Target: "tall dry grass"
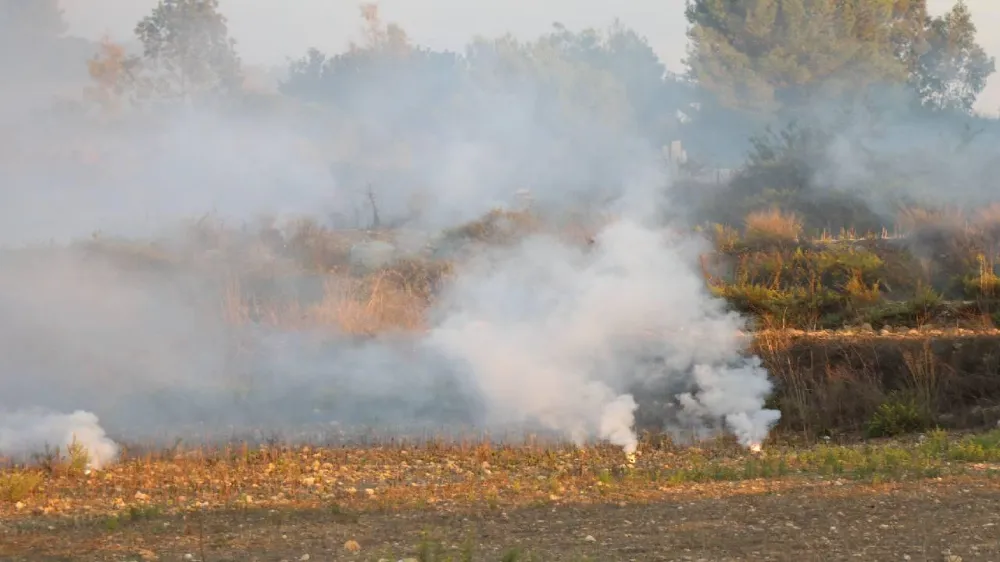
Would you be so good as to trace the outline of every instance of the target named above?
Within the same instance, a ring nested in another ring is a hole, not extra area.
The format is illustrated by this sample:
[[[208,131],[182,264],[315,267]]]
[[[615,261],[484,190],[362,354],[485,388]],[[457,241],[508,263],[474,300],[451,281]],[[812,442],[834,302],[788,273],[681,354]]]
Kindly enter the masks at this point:
[[[797,214],[790,212],[785,212],[777,208],[773,208],[769,210],[755,211],[748,214],[745,219],[745,237],[748,242],[758,244],[793,244],[798,242],[803,230],[803,221]]]
[[[330,327],[340,332],[355,335],[373,335],[384,332],[417,331],[425,328],[425,312],[429,304],[427,296],[421,294],[398,279],[399,272],[383,271],[364,278],[332,277],[326,281],[322,301],[304,310],[304,321],[310,325]]]

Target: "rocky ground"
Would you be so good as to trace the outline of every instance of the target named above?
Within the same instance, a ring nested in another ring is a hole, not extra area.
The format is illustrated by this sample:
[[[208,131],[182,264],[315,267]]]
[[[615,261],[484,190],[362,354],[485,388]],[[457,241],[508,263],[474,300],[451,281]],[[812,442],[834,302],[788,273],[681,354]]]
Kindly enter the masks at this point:
[[[47,462],[38,467],[0,470],[0,560],[292,561],[319,560],[521,560],[793,560],[1000,560],[1000,431],[957,436],[938,432],[902,441],[786,446],[773,444],[756,456],[724,440],[697,449],[649,441],[643,443],[638,462],[630,466],[614,447],[499,447],[482,443],[326,449],[294,448],[174,451],[131,457],[101,471],[90,471],[72,459]]]
[[[649,501],[586,504],[569,502],[510,508],[478,509],[432,508],[382,512],[341,512],[330,508],[298,509],[230,509],[184,514],[150,516],[114,526],[105,521],[28,516],[3,522],[0,555],[4,560],[289,560],[634,560],[786,560],[790,561],[835,560],[999,560],[1000,552],[1000,480],[966,477],[888,485],[848,483],[767,481],[684,486]]]

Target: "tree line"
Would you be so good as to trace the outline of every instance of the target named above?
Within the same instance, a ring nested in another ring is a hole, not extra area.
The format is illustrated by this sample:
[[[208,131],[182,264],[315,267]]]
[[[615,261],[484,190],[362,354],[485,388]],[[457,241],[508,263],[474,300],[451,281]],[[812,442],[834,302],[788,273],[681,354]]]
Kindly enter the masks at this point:
[[[838,112],[862,108],[902,118],[955,124],[959,137],[973,127],[992,127],[994,121],[972,115],[973,106],[995,69],[995,62],[976,41],[977,30],[967,5],[960,0],[944,15],[930,16],[925,0],[688,0],[682,14],[688,21],[689,48],[683,72],[669,73],[645,38],[617,22],[602,30],[573,31],[555,23],[549,33],[528,41],[509,36],[471,41],[461,53],[434,50],[415,44],[400,26],[383,22],[374,4],[361,7],[362,41],[337,54],[312,49],[289,64],[278,93],[282,101],[347,117],[368,133],[392,139],[415,134],[462,134],[455,127],[483,127],[483,119],[462,119],[463,112],[475,112],[485,106],[501,107],[511,95],[532,103],[516,116],[566,135],[598,135],[624,132],[659,146],[681,139],[693,158],[722,166],[768,161],[783,141],[799,143],[782,153],[806,154],[830,135],[789,133],[768,140],[766,127],[814,121],[821,117],[836,123]],[[107,112],[182,102],[231,107],[262,100],[244,87],[243,65],[217,0],[162,0],[133,29],[139,53],[105,40],[87,67],[91,81],[86,98]],[[20,45],[55,41],[66,31],[57,0],[0,0],[0,40]],[[766,179],[770,184],[808,183],[808,175],[792,166],[791,175]]]

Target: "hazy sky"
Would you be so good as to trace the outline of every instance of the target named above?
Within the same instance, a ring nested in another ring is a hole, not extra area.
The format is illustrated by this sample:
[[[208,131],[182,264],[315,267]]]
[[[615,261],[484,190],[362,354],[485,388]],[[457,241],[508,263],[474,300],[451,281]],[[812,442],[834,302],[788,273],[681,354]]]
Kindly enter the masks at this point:
[[[419,43],[430,47],[460,49],[473,35],[496,36],[508,32],[525,38],[545,32],[555,20],[574,30],[589,27],[604,27],[616,18],[645,36],[671,69],[679,70],[686,44],[683,0],[382,0],[379,4],[384,20],[398,23]],[[356,39],[360,24],[357,0],[221,0],[222,9],[229,19],[231,32],[238,42],[241,55],[247,63],[280,64],[287,57],[299,57],[311,46],[330,53],[342,50],[351,39]],[[150,11],[156,0],[61,0],[73,33],[95,38],[107,32],[114,38],[128,38],[136,22]],[[991,32],[1000,22],[1000,0],[967,0],[979,29],[979,41],[991,55],[1000,57],[1000,33]],[[994,113],[1000,108],[1000,77],[995,75],[979,101],[979,110]],[[928,0],[931,10],[938,14],[954,4],[954,0]]]

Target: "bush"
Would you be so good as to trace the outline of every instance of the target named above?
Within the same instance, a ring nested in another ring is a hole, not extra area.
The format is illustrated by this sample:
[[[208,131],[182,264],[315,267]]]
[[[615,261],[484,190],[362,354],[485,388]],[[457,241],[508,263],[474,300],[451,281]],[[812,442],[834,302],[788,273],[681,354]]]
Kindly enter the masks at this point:
[[[891,437],[923,430],[930,426],[930,414],[915,396],[896,393],[887,398],[876,410],[866,425],[865,432],[868,437]]]
[[[4,501],[14,503],[24,499],[40,486],[42,479],[40,475],[34,473],[22,472],[15,472],[0,476],[0,501]]]

